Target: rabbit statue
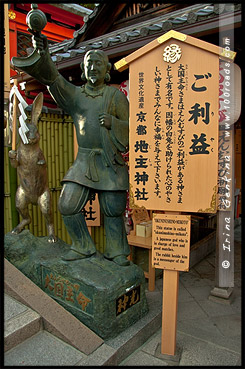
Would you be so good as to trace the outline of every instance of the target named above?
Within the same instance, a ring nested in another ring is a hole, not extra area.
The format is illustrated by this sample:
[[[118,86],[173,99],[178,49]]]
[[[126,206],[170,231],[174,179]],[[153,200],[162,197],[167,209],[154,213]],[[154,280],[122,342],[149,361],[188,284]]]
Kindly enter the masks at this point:
[[[48,242],[56,242],[57,240],[55,236],[54,229],[51,201],[51,195],[48,187],[47,172],[47,164],[43,153],[39,146],[40,135],[37,127],[38,119],[41,113],[43,104],[43,93],[39,93],[35,99],[32,106],[31,123],[26,123],[29,130],[26,134],[28,140],[28,144],[24,144],[21,139],[17,151],[9,150],[9,156],[11,165],[16,168],[20,184],[17,189],[16,196],[16,208],[23,219],[12,231],[12,233],[17,234],[23,230],[25,226],[31,223],[31,220],[28,209],[28,204],[38,204],[43,215],[44,215],[48,231]]]

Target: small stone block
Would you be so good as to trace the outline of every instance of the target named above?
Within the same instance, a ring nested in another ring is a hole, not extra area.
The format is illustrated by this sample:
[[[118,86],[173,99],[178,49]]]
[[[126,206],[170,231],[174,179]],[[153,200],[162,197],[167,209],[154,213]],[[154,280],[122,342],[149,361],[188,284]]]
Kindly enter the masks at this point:
[[[162,354],[161,351],[161,343],[159,343],[155,351],[155,355],[156,357],[168,362],[169,362],[170,365],[175,365],[175,364],[180,362],[181,357],[183,349],[183,347],[181,347],[178,345],[176,345],[176,350],[175,355]]]
[[[229,299],[221,297],[210,295],[209,295],[208,299],[211,301],[222,304],[227,305],[231,305],[231,303],[232,303],[234,299],[233,294],[232,297],[231,295]]]
[[[211,290],[210,294],[213,296],[223,299],[230,299],[231,294],[232,296],[233,288],[229,287],[215,287]]]

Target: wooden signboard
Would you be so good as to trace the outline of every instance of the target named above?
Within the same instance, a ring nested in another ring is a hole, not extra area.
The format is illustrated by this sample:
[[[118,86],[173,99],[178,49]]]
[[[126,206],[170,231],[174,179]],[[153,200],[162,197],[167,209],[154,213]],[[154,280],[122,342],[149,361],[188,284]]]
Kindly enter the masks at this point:
[[[216,212],[217,173],[218,167],[218,97],[219,61],[216,55],[212,55],[207,51],[185,43],[181,41],[170,40],[139,59],[131,63],[130,74],[138,77],[136,83],[130,84],[130,144],[130,181],[133,201],[135,205],[158,210],[200,212]],[[142,101],[142,91],[148,95]]]
[[[201,212],[211,213],[216,211],[218,160],[219,88],[219,60],[216,49],[211,48],[209,44],[178,32],[170,31],[161,38],[149,44],[127,57],[130,68],[130,158],[130,191],[131,207],[143,206],[148,209],[155,210]]]
[[[120,72],[129,66],[130,90],[130,129],[129,134],[130,208],[143,207],[150,210],[162,210],[172,214],[156,215],[153,219],[153,266],[164,269],[163,283],[162,332],[161,354],[175,355],[176,347],[176,334],[178,295],[179,271],[189,270],[190,224],[190,217],[177,215],[176,212],[194,212],[215,213],[217,208],[219,102],[219,57],[229,61],[234,59],[236,53],[172,30],[114,64]]]
[[[180,271],[189,271],[190,242],[190,238],[191,216],[187,215],[161,214],[153,214],[152,248],[152,265],[156,268]]]

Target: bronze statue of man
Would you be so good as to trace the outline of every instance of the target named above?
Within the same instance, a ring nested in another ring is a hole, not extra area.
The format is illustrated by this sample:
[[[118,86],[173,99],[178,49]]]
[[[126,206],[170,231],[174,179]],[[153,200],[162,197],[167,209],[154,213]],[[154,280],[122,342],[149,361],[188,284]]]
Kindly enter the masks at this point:
[[[128,172],[124,161],[120,153],[125,151],[128,145],[129,112],[128,101],[124,94],[114,87],[104,84],[110,80],[109,72],[111,67],[105,52],[97,50],[91,50],[86,53],[81,67],[83,72],[82,76],[87,82],[81,87],[76,86],[66,80],[57,70],[50,56],[48,49],[48,44],[46,36],[37,33],[33,38],[34,48],[41,54],[40,59],[30,65],[24,65],[20,67],[12,61],[16,67],[25,71],[40,82],[48,86],[50,93],[58,105],[68,114],[72,116],[75,126],[78,145],[78,154],[73,164],[61,182],[63,186],[58,205],[65,225],[72,240],[71,250],[63,256],[63,260],[75,260],[89,257],[97,252],[88,230],[82,210],[93,192],[97,192],[101,209],[104,215],[104,221],[106,236],[106,243],[104,257],[122,266],[130,264],[127,258],[130,251],[128,245],[123,216],[126,206],[126,191],[128,187]]]

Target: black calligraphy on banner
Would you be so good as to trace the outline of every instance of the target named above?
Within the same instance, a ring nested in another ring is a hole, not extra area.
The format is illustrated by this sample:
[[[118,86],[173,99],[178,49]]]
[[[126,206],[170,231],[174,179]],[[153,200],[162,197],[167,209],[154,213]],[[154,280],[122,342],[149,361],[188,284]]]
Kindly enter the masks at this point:
[[[160,144],[162,139],[162,135],[161,112],[161,102],[160,104],[161,98],[160,92],[161,90],[161,83],[162,79],[161,75],[161,71],[156,67],[155,70],[154,87],[155,93],[154,98],[155,102],[154,107],[154,168],[155,172],[154,181],[154,192],[158,198],[161,198],[160,182],[161,182],[160,170],[161,168],[161,159],[160,154],[162,150],[160,148]]]

